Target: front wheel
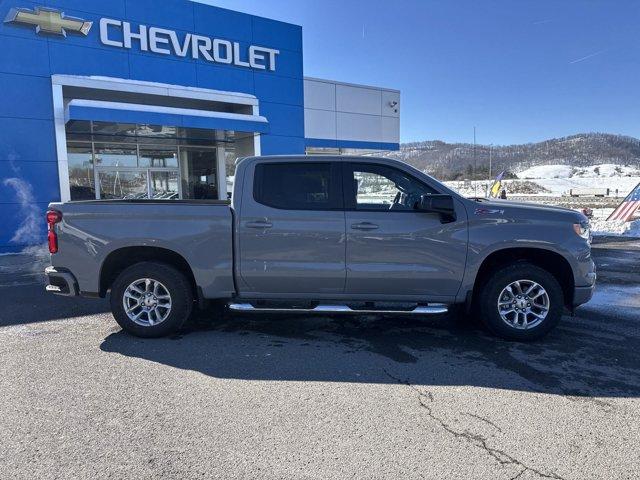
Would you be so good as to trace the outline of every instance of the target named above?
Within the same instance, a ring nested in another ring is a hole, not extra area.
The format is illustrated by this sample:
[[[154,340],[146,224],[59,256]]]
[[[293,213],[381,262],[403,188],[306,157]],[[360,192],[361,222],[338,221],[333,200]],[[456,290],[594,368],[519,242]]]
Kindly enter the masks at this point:
[[[150,262],[141,262],[126,269],[119,275],[112,286],[110,302],[113,315],[118,324],[126,331],[136,336],[149,338],[165,336],[180,329],[191,313],[194,299],[191,286],[184,274],[170,266],[162,263]]]
[[[478,303],[484,325],[493,333],[506,339],[524,341],[539,339],[551,331],[561,321],[564,305],[564,298],[562,289],[555,277],[546,270],[528,263],[518,263],[500,269],[484,282],[478,297]]]

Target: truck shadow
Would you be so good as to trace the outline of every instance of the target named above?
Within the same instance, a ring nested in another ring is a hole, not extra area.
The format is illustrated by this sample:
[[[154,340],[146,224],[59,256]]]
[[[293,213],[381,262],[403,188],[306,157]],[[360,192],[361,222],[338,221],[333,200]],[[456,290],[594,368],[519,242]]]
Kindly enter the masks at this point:
[[[565,318],[562,325],[542,341],[526,344],[508,342],[491,337],[472,327],[461,325],[448,316],[426,320],[413,318],[363,317],[236,316],[224,318],[212,324],[197,322],[179,335],[169,339],[147,340],[137,339],[120,332],[109,335],[100,346],[103,351],[146,360],[181,369],[193,370],[212,377],[243,380],[391,383],[404,382],[419,386],[438,385],[465,385],[536,392],[574,397],[640,397],[640,333],[631,318],[619,317],[604,318],[599,312],[597,321],[586,318]]]
[[[105,299],[89,299],[78,297],[61,297],[45,292],[44,284],[35,283],[30,284],[0,287],[0,327],[31,324],[29,323],[52,321],[97,314],[110,313],[109,302]]]

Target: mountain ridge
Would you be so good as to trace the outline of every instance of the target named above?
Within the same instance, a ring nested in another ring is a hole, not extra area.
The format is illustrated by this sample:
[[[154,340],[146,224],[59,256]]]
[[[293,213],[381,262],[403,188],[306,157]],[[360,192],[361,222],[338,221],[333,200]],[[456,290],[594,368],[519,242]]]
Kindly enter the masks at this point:
[[[489,160],[491,155],[491,171],[492,175],[504,170],[512,174],[539,165],[569,165],[575,167],[583,167],[602,164],[626,165],[640,167],[640,139],[629,136],[605,133],[591,132],[550,139],[539,142],[501,146],[492,146],[479,144],[475,145],[476,175],[486,177],[489,172]],[[399,151],[385,153],[384,156],[401,160],[442,180],[473,178],[474,164],[474,145],[467,143],[449,143],[438,140],[402,143]]]

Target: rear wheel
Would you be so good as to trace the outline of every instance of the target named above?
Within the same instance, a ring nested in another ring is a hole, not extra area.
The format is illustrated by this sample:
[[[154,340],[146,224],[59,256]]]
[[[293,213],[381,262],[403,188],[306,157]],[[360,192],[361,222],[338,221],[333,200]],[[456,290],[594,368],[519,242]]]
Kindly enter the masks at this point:
[[[528,263],[519,263],[502,268],[484,281],[477,302],[480,308],[483,323],[491,332],[506,339],[524,341],[539,339],[551,331],[560,321],[564,306],[564,298],[561,286],[553,275],[544,269]]]
[[[191,313],[194,299],[192,289],[187,279],[181,272],[166,264],[153,262],[143,262],[131,266],[122,272],[117,278],[112,286],[110,302],[113,315],[118,324],[126,331],[136,336],[143,337],[161,337],[172,333],[180,329]]]

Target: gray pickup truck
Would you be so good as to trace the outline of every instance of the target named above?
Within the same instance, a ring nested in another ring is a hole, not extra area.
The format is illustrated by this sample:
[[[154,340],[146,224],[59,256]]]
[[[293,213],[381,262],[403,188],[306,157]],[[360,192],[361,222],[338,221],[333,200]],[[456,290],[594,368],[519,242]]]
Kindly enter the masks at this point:
[[[142,337],[166,336],[180,328],[195,308],[218,302],[233,311],[248,312],[442,314],[454,307],[482,321],[491,332],[514,341],[540,338],[557,325],[565,309],[572,310],[592,297],[596,276],[591,256],[589,223],[584,215],[567,209],[463,197],[427,175],[403,163],[382,157],[248,157],[237,162],[232,201],[88,201],[50,204],[47,216],[52,266],[46,269],[50,292],[70,296],[105,297],[109,291],[113,316],[124,330]]]

